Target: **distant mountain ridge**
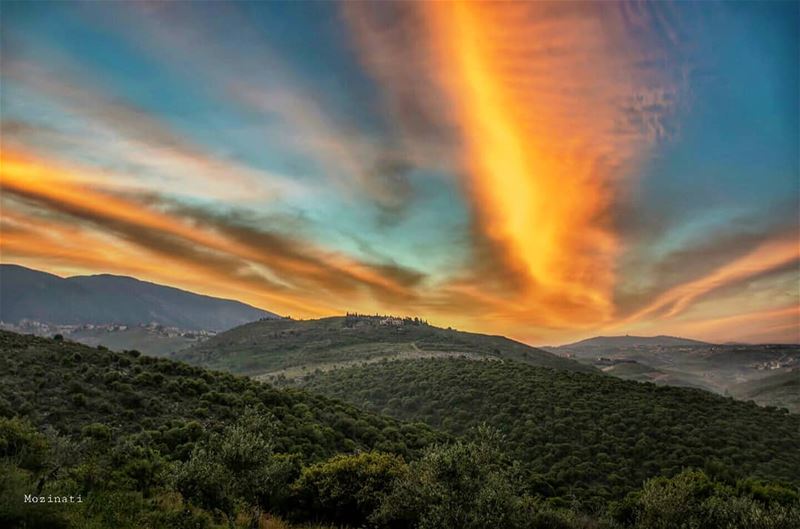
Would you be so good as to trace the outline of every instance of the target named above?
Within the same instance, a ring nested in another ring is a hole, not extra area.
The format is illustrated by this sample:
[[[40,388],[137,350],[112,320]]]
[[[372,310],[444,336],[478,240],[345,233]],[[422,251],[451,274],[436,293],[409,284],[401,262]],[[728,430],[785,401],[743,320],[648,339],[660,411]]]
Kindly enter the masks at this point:
[[[624,336],[599,336],[590,338],[573,343],[560,346],[561,349],[611,348],[624,347],[649,346],[685,346],[712,345],[698,340],[662,335],[648,337],[646,336],[634,336],[626,335]]]
[[[132,277],[106,274],[65,278],[13,264],[0,264],[0,320],[7,323],[18,323],[24,319],[62,325],[105,324],[117,324],[138,325],[152,322],[181,329],[222,331],[263,318],[277,318],[275,314],[237,301],[212,297],[136,279]]]

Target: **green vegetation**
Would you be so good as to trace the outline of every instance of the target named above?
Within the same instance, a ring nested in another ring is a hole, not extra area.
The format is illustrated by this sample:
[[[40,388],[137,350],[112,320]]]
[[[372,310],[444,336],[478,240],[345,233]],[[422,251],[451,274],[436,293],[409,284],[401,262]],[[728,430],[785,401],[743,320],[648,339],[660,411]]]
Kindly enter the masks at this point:
[[[163,453],[180,457],[187,456],[204,430],[219,431],[249,406],[264,408],[274,415],[279,427],[274,449],[279,452],[300,454],[307,460],[318,460],[338,452],[372,448],[396,452],[406,456],[437,439],[437,434],[425,426],[399,423],[395,420],[361,411],[347,404],[297,390],[278,390],[242,377],[205,370],[168,360],[143,356],[136,352],[118,353],[65,341],[61,342],[0,331],[0,415],[23,415],[36,425],[51,426],[61,433],[76,438],[99,422],[109,429],[112,438],[128,434],[138,435]]]
[[[578,529],[625,528],[648,529],[700,528],[753,529],[794,529],[800,521],[797,491],[750,480],[730,484],[711,479],[702,471],[685,470],[672,478],[654,478],[620,502],[611,503],[604,514],[589,516],[573,509],[557,508],[526,486],[523,471],[497,448],[504,442],[496,431],[483,427],[476,429],[471,442],[460,441],[450,445],[429,448],[421,459],[411,463],[372,519],[384,522],[401,522],[420,529]]]
[[[306,529],[316,528],[423,529],[659,529],[667,527],[746,529],[795,529],[800,521],[798,488],[754,479],[739,479],[711,464],[708,473],[687,470],[654,479],[612,503],[601,487],[595,487],[596,503],[557,491],[525,463],[514,460],[509,435],[483,425],[456,439],[419,424],[407,424],[297,389],[277,389],[241,377],[209,371],[174,362],[54,340],[0,333],[0,527],[35,529]],[[513,366],[527,374],[566,375],[568,380],[588,380],[627,384],[604,376],[553,371],[505,361],[425,360],[367,366],[364,370],[410,364],[449,370],[449,365],[493,370]],[[791,437],[779,448],[796,457]],[[25,503],[25,495],[45,499],[45,503]],[[774,412],[775,416],[791,421],[795,417]],[[508,384],[519,385],[521,380],[508,378]],[[763,458],[777,457],[774,449]],[[749,407],[770,416],[773,412]],[[764,428],[778,425],[763,421]]]
[[[307,513],[313,513],[314,517],[356,527],[360,527],[370,522],[372,518],[387,501],[387,493],[393,489],[395,481],[407,477],[408,469],[403,459],[395,455],[375,452],[366,452],[353,455],[339,455],[329,460],[304,469],[300,477],[293,486],[293,492],[297,501],[295,516],[301,518]]]
[[[672,478],[655,478],[645,483],[642,490],[632,493],[621,502],[612,505],[609,511],[609,517],[624,526],[640,529],[663,529],[704,527],[711,528],[783,528],[787,529],[800,526],[800,512],[797,493],[785,488],[764,485],[750,480],[741,481],[733,485],[712,480],[703,471],[684,471]]]
[[[201,344],[175,353],[174,358],[205,367],[224,370],[239,374],[258,375],[265,380],[297,377],[318,369],[322,370],[390,358],[407,358],[461,356],[477,359],[488,358],[510,359],[529,364],[560,369],[591,372],[595,369],[500,336],[491,336],[434,327],[419,319],[349,315],[315,320],[265,320],[241,326],[218,335]]]
[[[254,484],[269,482],[287,488],[303,466],[335,455],[362,450],[384,450],[411,459],[426,445],[445,438],[425,426],[408,424],[359,410],[347,404],[295,390],[278,390],[242,377],[205,370],[163,359],[141,356],[137,352],[117,353],[70,342],[0,332],[0,417],[15,418],[1,431],[0,453],[7,468],[1,490],[6,502],[0,523],[25,520],[31,528],[37,525],[23,513],[39,516],[54,509],[21,504],[24,495],[42,491],[47,494],[83,495],[87,501],[69,506],[81,520],[91,519],[102,527],[178,527],[178,521],[158,518],[166,512],[185,512],[184,500],[207,513],[197,516],[235,518],[254,497],[241,497],[248,490],[258,490],[272,501],[281,494],[272,488],[269,493]],[[242,430],[256,424],[253,413],[272,426],[256,432]],[[119,505],[129,510],[123,514],[106,512],[101,505]],[[241,468],[263,459],[263,466],[245,471]],[[253,447],[249,455],[236,446],[249,444]],[[46,520],[38,527],[59,527]],[[21,444],[25,449],[8,449]]]
[[[408,361],[391,361],[309,375],[303,382],[304,388],[402,419],[421,421],[456,435],[468,434],[470,430],[484,422],[504,433],[506,453],[523,463],[533,487],[547,497],[573,498],[595,509],[609,499],[619,499],[647,479],[659,475],[673,476],[686,467],[708,468],[714,475],[752,476],[800,485],[800,417],[774,408],[766,409],[696,390],[625,381],[606,376],[547,369],[512,362],[431,359]]]

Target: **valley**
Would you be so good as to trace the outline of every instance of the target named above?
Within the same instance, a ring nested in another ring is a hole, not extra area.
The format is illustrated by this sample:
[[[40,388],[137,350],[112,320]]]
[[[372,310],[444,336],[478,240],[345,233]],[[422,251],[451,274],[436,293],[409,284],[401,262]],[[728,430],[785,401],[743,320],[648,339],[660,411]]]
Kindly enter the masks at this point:
[[[749,383],[775,376],[784,375],[789,379],[795,379],[800,365],[800,345],[780,344],[712,344],[672,337],[598,337],[573,344],[545,348],[550,352],[591,365],[611,375],[626,379],[660,384],[700,388],[719,394],[742,398],[747,392],[740,390]],[[777,396],[773,399],[770,389],[766,388],[757,395],[756,403],[767,405],[780,405],[796,413],[800,412],[795,399],[787,399]]]
[[[80,343],[91,346],[103,346],[114,351],[136,350],[152,356],[166,356],[175,351],[181,350],[203,341],[216,334],[214,331],[181,329],[176,327],[168,327],[155,323],[134,325],[114,324],[98,324],[60,325],[28,320],[23,320],[16,324],[0,323],[0,329],[23,334],[29,334],[45,337],[60,335]]]

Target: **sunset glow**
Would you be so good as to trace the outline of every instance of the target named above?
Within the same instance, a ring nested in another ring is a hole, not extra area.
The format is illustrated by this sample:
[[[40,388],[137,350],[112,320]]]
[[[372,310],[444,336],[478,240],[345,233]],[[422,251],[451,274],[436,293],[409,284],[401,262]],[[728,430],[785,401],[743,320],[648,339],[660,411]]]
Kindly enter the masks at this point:
[[[2,46],[2,148],[0,152],[0,260],[59,274],[115,273],[240,300],[273,312],[306,318],[356,311],[420,316],[440,325],[507,335],[535,344],[561,343],[601,333],[681,334],[708,340],[800,342],[800,271],[797,11],[792,5],[457,1],[449,2],[283,4],[273,11],[269,3],[55,4],[40,12],[24,2],[6,6]],[[235,46],[220,39],[222,28],[236,28]],[[180,33],[168,29],[175,19],[183,21]]]

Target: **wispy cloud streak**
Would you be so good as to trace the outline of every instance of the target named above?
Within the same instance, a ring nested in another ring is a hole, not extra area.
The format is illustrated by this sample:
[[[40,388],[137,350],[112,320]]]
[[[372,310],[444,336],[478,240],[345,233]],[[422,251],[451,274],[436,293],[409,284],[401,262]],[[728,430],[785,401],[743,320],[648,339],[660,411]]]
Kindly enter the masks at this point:
[[[409,34],[392,25],[381,25],[380,7],[352,3],[346,10],[365,49],[366,63],[377,72],[400,107],[416,99],[435,129],[455,131],[461,148],[456,153],[464,173],[463,187],[473,206],[475,222],[475,279],[493,275],[501,278],[510,307],[518,303],[541,312],[527,311],[532,324],[595,324],[613,317],[614,262],[620,247],[613,228],[612,207],[621,194],[619,186],[654,141],[663,136],[679,88],[677,81],[641,64],[658,50],[648,47],[639,51],[623,11],[611,4],[594,7],[587,4],[456,2],[421,4],[404,15],[423,42],[412,49],[427,52],[417,61],[398,61],[398,53]],[[431,109],[430,103],[445,100],[446,104]],[[426,87],[424,95],[414,85]]]
[[[16,3],[3,33],[3,94],[0,242],[3,259],[60,273],[113,271],[246,301],[274,311],[309,317],[354,310],[417,314],[437,323],[506,334],[535,343],[561,341],[610,329],[695,334],[708,340],[728,334],[794,339],[791,279],[798,277],[797,203],[786,198],[796,189],[797,149],[782,137],[797,138],[797,124],[779,111],[797,107],[776,96],[796,85],[796,78],[780,77],[780,51],[797,42],[796,32],[739,49],[739,36],[765,35],[741,10],[664,2],[453,2],[349,2],[327,4],[205,3],[54,4],[48,14]],[[745,170],[735,149],[747,151],[761,165]],[[737,67],[740,59],[762,74],[754,83]],[[723,16],[706,37],[705,24],[719,11]]]

